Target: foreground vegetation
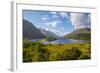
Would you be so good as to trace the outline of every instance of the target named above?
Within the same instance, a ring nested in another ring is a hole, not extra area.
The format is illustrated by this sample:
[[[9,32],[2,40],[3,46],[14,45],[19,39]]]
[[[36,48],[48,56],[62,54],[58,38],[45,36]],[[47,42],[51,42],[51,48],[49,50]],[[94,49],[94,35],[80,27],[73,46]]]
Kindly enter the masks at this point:
[[[80,43],[82,44],[78,43],[63,44],[43,44],[39,42],[35,42],[23,41],[23,62],[34,62],[49,61],[54,61],[69,60],[77,60],[90,59],[91,57],[91,52],[90,47],[91,49],[90,43],[82,43],[84,44]]]

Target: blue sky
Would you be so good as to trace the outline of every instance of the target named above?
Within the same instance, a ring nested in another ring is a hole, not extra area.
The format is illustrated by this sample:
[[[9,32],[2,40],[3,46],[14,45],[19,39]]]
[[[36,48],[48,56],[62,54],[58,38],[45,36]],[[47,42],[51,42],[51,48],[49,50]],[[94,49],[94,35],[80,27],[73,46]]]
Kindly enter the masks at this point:
[[[57,11],[59,12],[55,11],[43,11],[29,10],[23,10],[23,19],[25,19],[29,21],[38,28],[41,28],[52,32],[59,36],[63,36],[73,31],[73,30],[77,28],[81,28],[90,27],[90,14],[88,13],[77,13],[63,12]]]

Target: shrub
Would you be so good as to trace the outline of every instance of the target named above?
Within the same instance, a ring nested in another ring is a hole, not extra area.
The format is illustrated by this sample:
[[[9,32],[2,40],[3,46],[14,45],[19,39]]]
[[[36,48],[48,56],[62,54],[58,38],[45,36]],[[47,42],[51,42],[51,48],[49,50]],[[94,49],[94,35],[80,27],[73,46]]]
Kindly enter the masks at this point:
[[[65,50],[63,56],[64,54],[64,60],[76,60],[80,57],[81,53],[81,52],[78,48],[74,47],[73,48],[69,50]]]
[[[81,55],[79,59],[89,59],[92,58],[88,55]]]
[[[82,44],[77,43],[67,44],[46,44],[48,45],[44,44],[43,44],[39,42],[24,42],[23,45],[24,45],[23,48],[23,62],[35,62],[48,61],[52,61],[67,60],[77,60],[86,59],[90,59],[91,57],[91,51],[90,46],[91,48],[90,44],[86,43],[84,44],[80,43]]]
[[[49,55],[49,59],[50,61],[54,61],[63,60],[63,56],[62,53],[57,51],[57,52],[52,53]]]
[[[23,50],[23,62],[27,62],[38,61],[46,61],[48,58],[48,53],[49,55],[48,50],[47,48],[46,48],[44,44],[38,42],[34,42],[29,44],[31,45],[26,48],[24,45],[25,48]]]

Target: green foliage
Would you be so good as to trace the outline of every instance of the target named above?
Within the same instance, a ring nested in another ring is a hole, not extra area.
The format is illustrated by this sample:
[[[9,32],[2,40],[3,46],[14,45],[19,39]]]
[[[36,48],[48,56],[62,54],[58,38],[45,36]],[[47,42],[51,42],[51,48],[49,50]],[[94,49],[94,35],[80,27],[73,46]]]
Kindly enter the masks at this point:
[[[77,48],[73,47],[73,48],[69,50],[65,50],[63,56],[64,54],[64,60],[76,60],[80,57],[81,53],[81,51]]]
[[[47,37],[46,38],[47,41],[52,41],[56,40],[56,38],[51,36],[49,36]]]
[[[48,53],[48,50],[46,49],[44,44],[42,44],[38,42],[33,42],[34,43],[30,42],[30,45],[28,41],[27,43],[24,43],[24,46],[23,47],[25,48],[23,49],[23,62],[32,62],[32,61],[46,61],[47,60],[47,57],[49,53]],[[28,46],[27,45],[28,45]],[[27,46],[27,47],[26,47]]]
[[[82,43],[84,44],[80,43],[82,44],[78,43],[63,44],[58,45],[60,44],[48,44],[46,45],[39,42],[30,42],[24,41],[23,44],[23,62],[34,62],[49,61],[54,61],[69,60],[77,60],[90,59],[91,57],[91,48],[90,50],[91,46],[89,43]]]
[[[72,32],[71,33],[64,36],[64,38],[76,39],[80,40],[78,39],[83,40],[91,40],[91,29],[89,28],[80,28],[82,29],[77,29]]]
[[[90,59],[90,56],[88,55],[82,55],[81,54],[80,59]]]

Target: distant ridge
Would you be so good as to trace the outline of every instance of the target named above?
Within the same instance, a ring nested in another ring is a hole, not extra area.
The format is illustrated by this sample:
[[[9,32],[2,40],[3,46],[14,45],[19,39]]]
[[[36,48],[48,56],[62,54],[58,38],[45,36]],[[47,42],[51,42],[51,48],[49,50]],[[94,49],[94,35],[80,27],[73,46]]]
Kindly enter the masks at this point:
[[[76,29],[76,30],[64,36],[64,38],[68,38],[77,39],[86,40],[90,40],[91,38],[91,29],[89,28],[79,28],[81,29]]]
[[[58,36],[52,32],[50,31],[44,30],[46,29],[39,28],[39,29],[43,35],[47,36],[45,37],[50,37],[51,36],[57,38],[58,38]]]

